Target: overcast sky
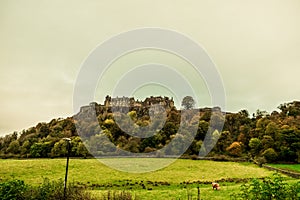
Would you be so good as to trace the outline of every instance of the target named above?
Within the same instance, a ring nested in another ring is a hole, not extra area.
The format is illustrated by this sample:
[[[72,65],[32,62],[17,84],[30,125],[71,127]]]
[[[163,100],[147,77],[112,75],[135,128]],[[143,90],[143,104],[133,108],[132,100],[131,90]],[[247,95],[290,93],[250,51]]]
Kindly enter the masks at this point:
[[[249,110],[251,114],[257,109],[272,111],[281,103],[300,99],[300,0],[253,0],[249,1],[231,0],[223,1],[209,0],[205,1],[195,0],[184,1],[174,0],[154,0],[150,1],[140,0],[117,1],[113,0],[102,1],[56,0],[51,1],[37,0],[18,1],[14,0],[0,0],[0,134],[4,134],[23,130],[35,125],[39,122],[47,122],[54,118],[73,116],[72,101],[74,84],[82,62],[96,46],[113,36],[122,32],[143,27],[158,27],[175,30],[188,36],[203,46],[216,65],[222,78],[226,92],[226,109],[230,111]]]

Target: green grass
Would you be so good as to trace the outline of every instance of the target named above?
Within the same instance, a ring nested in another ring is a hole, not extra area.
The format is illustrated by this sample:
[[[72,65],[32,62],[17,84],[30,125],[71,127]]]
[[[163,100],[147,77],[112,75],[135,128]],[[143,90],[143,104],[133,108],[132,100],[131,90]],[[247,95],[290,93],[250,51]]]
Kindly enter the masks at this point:
[[[285,169],[293,171],[300,173],[300,164],[267,164],[273,167],[279,168],[281,169]]]
[[[167,167],[156,171],[145,173],[131,173],[118,171],[110,168],[104,165],[96,159],[70,159],[69,170],[69,180],[79,184],[87,186],[91,189],[96,196],[104,193],[108,190],[129,190],[143,199],[187,199],[187,194],[191,194],[196,199],[198,182],[200,182],[201,196],[204,199],[229,199],[231,193],[239,189],[240,184],[232,183],[228,181],[220,182],[221,186],[221,191],[213,191],[209,183],[217,180],[224,179],[259,178],[271,175],[273,172],[249,163],[219,162],[200,160],[185,160],[179,159]],[[26,160],[0,160],[0,182],[14,178],[24,180],[26,183],[35,185],[42,183],[43,177],[55,180],[64,178],[66,159],[30,159]],[[142,165],[146,167],[153,163],[153,159],[159,158],[121,158],[116,161],[123,165],[129,162],[134,162],[137,166]],[[163,158],[157,161],[164,162]]]

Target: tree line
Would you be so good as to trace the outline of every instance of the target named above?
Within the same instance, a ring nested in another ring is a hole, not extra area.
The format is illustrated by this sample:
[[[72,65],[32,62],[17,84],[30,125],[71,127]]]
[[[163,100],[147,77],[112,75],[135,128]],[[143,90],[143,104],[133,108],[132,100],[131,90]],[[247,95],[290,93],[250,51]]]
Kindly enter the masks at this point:
[[[47,123],[40,123],[35,126],[21,132],[15,132],[0,138],[0,157],[5,158],[11,157],[32,158],[48,158],[65,156],[67,152],[65,137],[71,138],[71,156],[77,157],[100,156],[117,153],[121,149],[129,152],[140,153],[152,153],[157,156],[172,155],[182,151],[186,156],[198,155],[200,150],[204,151],[212,149],[207,155],[211,157],[225,156],[229,157],[250,159],[262,162],[287,162],[300,163],[300,102],[292,102],[279,105],[278,110],[270,113],[259,110],[251,117],[246,109],[235,113],[212,112],[217,108],[200,109],[199,113],[191,115],[185,114],[184,110],[178,110],[174,106],[166,110],[166,115],[152,115],[148,113],[160,111],[131,108],[125,113],[113,113],[111,108],[105,108],[96,113],[97,121],[89,121],[88,113],[81,113],[83,119],[88,119],[80,121],[73,117],[62,119],[54,119]],[[143,138],[128,134],[141,132],[151,135],[150,130],[157,130],[154,135]],[[221,132],[214,128],[219,123],[225,123]],[[210,142],[203,143],[208,133],[211,138]],[[185,110],[193,110],[192,106],[186,105]],[[188,140],[189,146],[184,146]],[[183,123],[188,124],[182,128]],[[193,135],[191,130],[196,130]],[[77,134],[79,128],[80,136]]]

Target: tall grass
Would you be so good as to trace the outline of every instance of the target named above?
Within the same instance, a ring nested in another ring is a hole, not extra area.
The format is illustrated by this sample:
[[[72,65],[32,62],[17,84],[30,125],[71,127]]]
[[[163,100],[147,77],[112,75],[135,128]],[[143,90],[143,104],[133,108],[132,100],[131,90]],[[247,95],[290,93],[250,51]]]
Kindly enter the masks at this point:
[[[65,197],[64,190],[64,184],[62,180],[56,181],[51,181],[48,179],[44,179],[44,181],[41,185],[37,186],[32,186],[24,183],[24,181],[14,179],[9,181],[0,183],[0,199],[5,200],[91,200],[96,199],[91,196],[91,194],[83,188],[79,188],[75,186],[75,184],[71,183],[67,186],[66,195]]]
[[[108,192],[102,195],[101,200],[139,200],[139,198],[135,196],[133,196],[130,192],[124,191],[106,191]]]

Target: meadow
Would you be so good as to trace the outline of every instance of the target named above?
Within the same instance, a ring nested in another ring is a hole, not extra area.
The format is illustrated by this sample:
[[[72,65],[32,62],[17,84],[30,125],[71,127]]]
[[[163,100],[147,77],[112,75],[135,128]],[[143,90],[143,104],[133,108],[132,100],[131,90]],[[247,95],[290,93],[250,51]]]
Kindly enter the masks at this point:
[[[197,187],[200,187],[201,199],[230,199],[231,194],[239,190],[241,184],[252,178],[261,178],[269,176],[274,173],[250,163],[221,162],[202,160],[189,160],[179,159],[165,168],[156,171],[144,173],[131,173],[118,171],[106,166],[95,159],[71,159],[69,165],[69,173],[68,180],[82,186],[87,187],[95,196],[100,195],[109,190],[128,190],[141,199],[185,199],[189,196],[195,200],[197,196]],[[66,159],[33,159],[19,160],[1,159],[0,164],[1,168],[0,173],[0,181],[5,181],[13,178],[23,180],[29,184],[36,185],[42,183],[44,178],[48,178],[52,180],[64,179]],[[161,163],[165,158],[130,158],[130,162],[141,163],[145,166],[152,163],[153,159],[161,159]],[[211,185],[211,181],[218,181],[221,187],[221,191],[212,190]],[[126,164],[129,158],[121,158],[117,160],[120,164]]]
[[[293,171],[299,173],[300,173],[300,164],[269,164],[270,166],[282,169]]]

